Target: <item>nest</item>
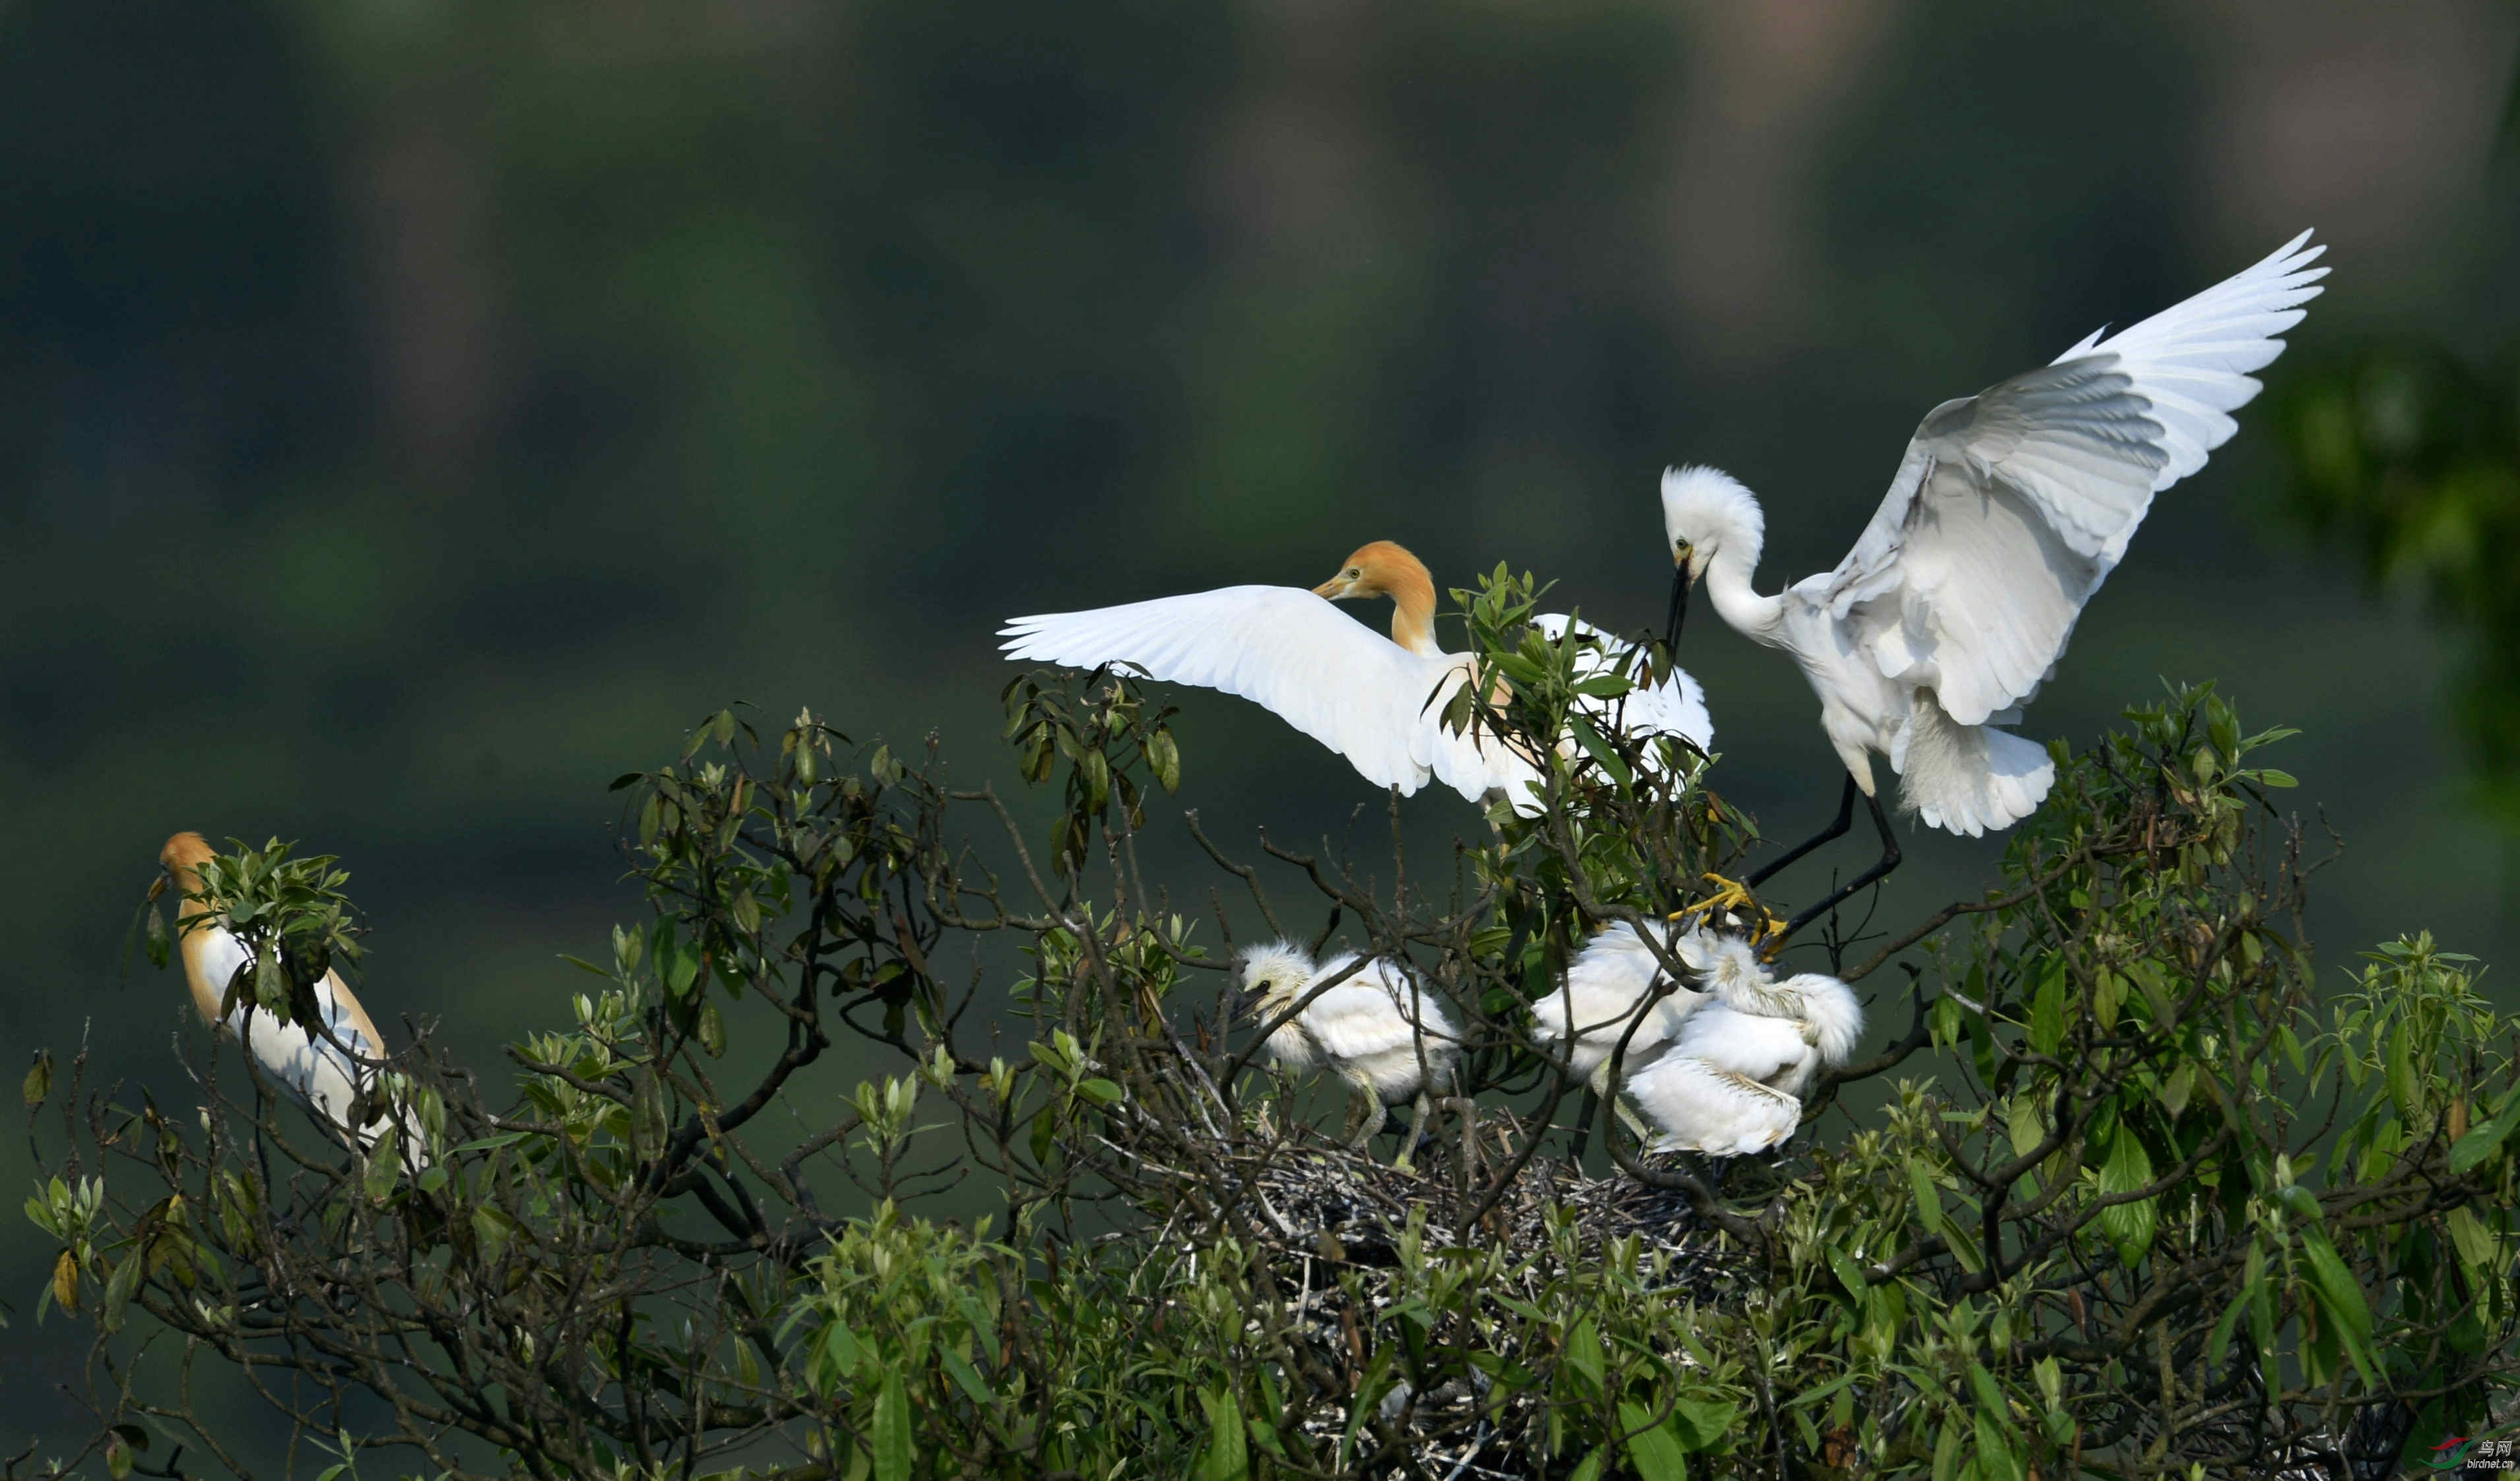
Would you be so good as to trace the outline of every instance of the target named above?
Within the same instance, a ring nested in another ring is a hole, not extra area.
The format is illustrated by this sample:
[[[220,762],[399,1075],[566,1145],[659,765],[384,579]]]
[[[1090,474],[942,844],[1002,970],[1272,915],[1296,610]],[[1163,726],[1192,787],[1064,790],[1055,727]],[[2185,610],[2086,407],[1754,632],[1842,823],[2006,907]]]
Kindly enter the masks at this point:
[[[1532,1298],[1543,1286],[1608,1258],[1613,1240],[1637,1240],[1637,1269],[1649,1290],[1677,1302],[1734,1303],[1762,1280],[1760,1259],[1705,1224],[1684,1193],[1620,1174],[1592,1178],[1565,1161],[1535,1154],[1496,1198],[1484,1198],[1495,1178],[1515,1165],[1520,1129],[1508,1115],[1481,1116],[1471,1142],[1460,1132],[1420,1144],[1420,1169],[1400,1168],[1304,1128],[1282,1137],[1233,1143],[1199,1132],[1197,1189],[1182,1186],[1190,1176],[1148,1147],[1104,1141],[1151,1210],[1165,1209],[1184,1254],[1196,1254],[1198,1227],[1212,1233],[1222,1222],[1257,1244],[1288,1304],[1299,1338],[1327,1356],[1347,1351],[1359,1305],[1377,1312],[1402,1295],[1405,1241],[1414,1238],[1428,1255],[1455,1247],[1512,1250],[1521,1262],[1497,1293]],[[1404,1381],[1379,1398],[1376,1416],[1409,1437],[1417,1469],[1391,1467],[1392,1476],[1431,1474],[1452,1481],[1505,1481],[1536,1474],[1515,1441],[1528,1431],[1540,1399],[1523,1394],[1501,1410],[1490,1402],[1486,1375],[1475,1371],[1419,1394]],[[1302,1426],[1308,1435],[1331,1447],[1349,1427],[1345,1409],[1324,1405]]]

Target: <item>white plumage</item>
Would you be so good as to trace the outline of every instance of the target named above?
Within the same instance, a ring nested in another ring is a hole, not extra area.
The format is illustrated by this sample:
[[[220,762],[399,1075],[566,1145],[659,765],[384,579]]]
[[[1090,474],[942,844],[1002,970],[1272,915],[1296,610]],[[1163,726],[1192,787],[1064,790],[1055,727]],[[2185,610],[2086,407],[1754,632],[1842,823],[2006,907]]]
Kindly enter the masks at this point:
[[[1653,1148],[1729,1156],[1766,1150],[1789,1139],[1801,1121],[1802,1096],[1818,1073],[1848,1061],[1863,1035],[1863,1010],[1845,982],[1813,972],[1776,980],[1747,941],[1726,936],[1697,939],[1707,964],[1704,982],[1710,996],[1684,1018],[1666,1051],[1627,1076],[1626,1091],[1661,1134]]]
[[[1350,1145],[1362,1149],[1383,1126],[1389,1104],[1415,1101],[1416,1114],[1403,1157],[1414,1144],[1427,1113],[1429,1093],[1449,1093],[1460,1043],[1458,1030],[1438,1001],[1403,966],[1377,958],[1358,965],[1353,973],[1326,988],[1269,1036],[1264,1045],[1275,1061],[1300,1072],[1326,1067],[1349,1085],[1363,1114]],[[1317,965],[1303,948],[1282,941],[1248,947],[1238,954],[1237,969],[1254,1017],[1268,1023],[1359,962],[1355,953],[1341,953]]]
[[[191,992],[202,1019],[222,1026],[247,1049],[263,1075],[308,1107],[337,1140],[370,1149],[387,1126],[399,1126],[397,1157],[414,1175],[429,1166],[428,1152],[415,1119],[391,1106],[382,1118],[362,1122],[360,1100],[378,1093],[385,1051],[382,1036],[338,972],[329,970],[312,991],[325,1034],[298,1022],[285,1023],[254,1005],[249,988],[223,1020],[218,1010],[238,973],[250,965],[250,953],[231,931],[215,923],[191,924],[208,911],[202,902],[188,897],[180,908],[179,945]],[[161,861],[177,887],[188,895],[200,889],[198,867],[213,853],[198,833],[172,836],[161,852]]]
[[[1556,990],[1532,1005],[1536,1040],[1566,1058],[1573,1074],[1608,1100],[1608,1059],[1624,1035],[1629,1038],[1621,1068],[1630,1077],[1677,1037],[1684,1020],[1709,997],[1679,984],[1667,995],[1653,1002],[1629,1037],[1628,1023],[1638,1016],[1639,1004],[1665,973],[1645,936],[1624,920],[1596,933],[1569,965]],[[1672,927],[1665,936],[1666,950],[1691,971],[1704,969],[1704,946],[1697,932]]]
[[[1750,585],[1764,531],[1758,504],[1734,479],[1708,468],[1672,469],[1661,485],[1666,526],[1683,580],[1701,580],[1726,622],[1755,641],[1790,651],[1818,693],[1832,745],[1868,797],[1873,791],[1869,753],[1884,754],[1902,779],[1902,804],[1932,826],[1972,836],[2010,826],[2039,806],[2053,779],[2045,749],[2004,730],[2054,669],[2082,608],[2120,560],[2156,493],[2198,470],[2237,426],[2230,415],[2262,388],[2250,374],[2274,360],[2325,273],[2307,233],[2237,276],[2105,339],[2097,332],[2048,365],[1932,410],[1919,426],[1876,514],[1840,565],[1767,598]]]
[[[1126,663],[1160,681],[1219,690],[1257,702],[1349,761],[1369,783],[1412,794],[1431,778],[1473,801],[1501,791],[1526,816],[1541,810],[1530,785],[1542,776],[1534,763],[1480,728],[1453,733],[1441,723],[1444,706],[1470,674],[1469,655],[1444,652],[1433,640],[1433,582],[1420,561],[1397,545],[1377,541],[1353,555],[1339,576],[1314,590],[1249,584],[1090,610],[1014,618],[1000,633],[1007,657],[1084,669]],[[1711,729],[1700,686],[1676,670],[1665,684],[1612,700],[1585,700],[1597,719],[1606,719],[1616,705],[1630,734],[1680,736],[1701,749],[1711,744]],[[1331,601],[1382,595],[1396,603],[1392,637],[1386,638],[1335,611]],[[1585,673],[1606,670],[1628,647],[1603,639],[1608,654],[1585,654]],[[1571,618],[1552,614],[1535,624],[1552,639],[1562,637]]]

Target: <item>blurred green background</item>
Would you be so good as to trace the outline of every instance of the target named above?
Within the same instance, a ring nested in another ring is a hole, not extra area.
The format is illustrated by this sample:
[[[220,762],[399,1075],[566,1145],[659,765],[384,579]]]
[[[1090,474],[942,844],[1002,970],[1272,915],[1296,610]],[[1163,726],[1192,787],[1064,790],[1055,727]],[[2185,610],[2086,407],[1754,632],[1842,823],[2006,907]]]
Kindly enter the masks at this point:
[[[1667,576],[1653,488],[1665,462],[1716,462],[1769,501],[1768,588],[1835,562],[1870,512],[1922,411],[2199,290],[2315,225],[2337,271],[2229,448],[2161,502],[2024,729],[2084,741],[2166,679],[2219,678],[2252,721],[2306,728],[2275,756],[2346,841],[2312,924],[2329,961],[2419,925],[2492,961],[2513,946],[2513,652],[2509,354],[2520,326],[2520,173],[2497,151],[2520,13],[2491,0],[2025,7],[1972,0],[1732,5],[933,0],[452,5],[435,0],[16,0],[0,6],[0,889],[27,933],[0,1006],[20,1053],[90,1039],[99,1072],[183,1097],[171,1036],[195,1031],[174,976],[116,969],[117,948],[167,832],[292,836],[343,856],[375,929],[365,996],[383,1023],[422,1013],[495,1077],[497,1045],[564,1011],[570,952],[628,915],[605,782],[666,755],[687,723],[736,697],[905,742],[938,730],[961,777],[1015,785],[996,744],[999,619],[1237,581],[1317,582],[1364,539],[1400,539],[1453,583],[1507,559],[1614,626],[1658,622]],[[1799,677],[1706,619],[1681,655],[1708,686],[1728,794],[1796,837],[1834,805],[1837,775]],[[1341,764],[1247,705],[1185,696],[1186,801],[1222,839],[1336,830],[1374,795]],[[0,1452],[72,1433],[76,1350],[30,1315],[49,1250],[18,1222],[0,1236]],[[1884,920],[1979,888],[2001,845],[1918,834]],[[1440,791],[1413,803],[1410,827],[1432,841],[1472,820]]]

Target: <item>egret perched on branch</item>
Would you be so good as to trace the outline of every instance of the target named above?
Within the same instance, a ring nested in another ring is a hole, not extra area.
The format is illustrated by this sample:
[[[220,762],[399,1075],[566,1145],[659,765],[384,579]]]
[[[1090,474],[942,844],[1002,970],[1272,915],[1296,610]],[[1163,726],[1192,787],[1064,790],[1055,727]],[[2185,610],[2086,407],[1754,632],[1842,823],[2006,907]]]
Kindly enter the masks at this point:
[[[158,862],[181,898],[177,936],[192,997],[205,1023],[221,1024],[247,1048],[260,1071],[309,1107],[338,1140],[371,1148],[388,1125],[400,1124],[398,1155],[408,1171],[416,1174],[429,1165],[424,1139],[413,1119],[392,1106],[383,1117],[361,1120],[383,1086],[384,1042],[369,1015],[334,969],[312,988],[322,1032],[301,1021],[284,1024],[257,1005],[250,982],[236,982],[254,963],[248,949],[227,926],[200,919],[218,915],[220,903],[202,899],[201,866],[216,855],[199,832],[175,833],[162,847]],[[221,1009],[235,983],[236,1004],[222,1021]]]
[[[1252,1015],[1266,1024],[1304,1005],[1267,1037],[1266,1047],[1275,1061],[1298,1072],[1325,1065],[1348,1084],[1356,1097],[1359,1123],[1348,1144],[1361,1151],[1386,1122],[1390,1103],[1414,1102],[1413,1118],[1400,1161],[1406,1165],[1430,1111],[1430,1094],[1449,1094],[1460,1039],[1442,1006],[1406,967],[1380,959],[1361,962],[1354,953],[1341,953],[1316,965],[1309,953],[1288,941],[1246,946],[1238,956],[1237,972]]]
[[[1775,979],[1750,941],[1730,935],[1697,938],[1707,963],[1703,984],[1711,996],[1687,1014],[1664,1052],[1626,1077],[1626,1092],[1661,1133],[1653,1150],[1695,1150],[1716,1157],[1767,1150],[1788,1139],[1801,1122],[1803,1094],[1820,1071],[1845,1063],[1862,1038],[1864,1013],[1850,987],[1834,977],[1814,973]]]
[[[1425,565],[1398,544],[1377,540],[1355,551],[1334,577],[1314,589],[1244,585],[1091,610],[1013,618],[1000,633],[1007,657],[1087,669],[1126,662],[1156,680],[1215,689],[1255,701],[1349,760],[1367,782],[1412,794],[1432,777],[1473,801],[1500,790],[1526,816],[1541,811],[1530,785],[1542,775],[1532,759],[1478,728],[1455,733],[1441,723],[1446,701],[1469,676],[1471,655],[1443,651],[1434,636],[1435,589]],[[1711,741],[1711,725],[1697,681],[1676,669],[1662,685],[1639,688],[1618,700],[1585,699],[1597,718],[1607,720],[1614,703],[1629,734],[1675,736],[1703,750]],[[1333,611],[1329,602],[1389,596],[1395,608],[1388,640]],[[1610,669],[1630,647],[1604,638],[1601,655],[1585,654],[1578,678]],[[1554,641],[1575,619],[1550,613],[1533,624]]]
[[[1884,849],[1882,861],[1792,922],[1798,926],[1896,867],[1900,854],[1875,793],[1869,754],[1883,753],[1902,780],[1901,805],[1934,827],[1972,836],[2009,827],[2039,806],[2054,777],[2045,748],[2005,731],[2055,667],[2080,611],[2121,559],[2156,493],[2197,471],[2237,426],[2230,415],[2262,388],[2249,374],[2272,362],[2325,272],[2306,232],[2270,257],[2215,287],[2104,339],[2097,331],[2048,365],[1933,409],[1918,427],[1872,520],[1838,566],[1764,598],[1751,585],[1764,535],[1761,506],[1736,480],[1707,467],[1667,471],[1661,495],[1675,570],[1668,640],[1676,646],[1691,587],[1702,582],[1724,621],[1754,641],[1791,653],[1820,696],[1823,730],[1850,773],[1833,825],[1750,876],[1753,885],[1849,827],[1856,791],[1864,793]]]

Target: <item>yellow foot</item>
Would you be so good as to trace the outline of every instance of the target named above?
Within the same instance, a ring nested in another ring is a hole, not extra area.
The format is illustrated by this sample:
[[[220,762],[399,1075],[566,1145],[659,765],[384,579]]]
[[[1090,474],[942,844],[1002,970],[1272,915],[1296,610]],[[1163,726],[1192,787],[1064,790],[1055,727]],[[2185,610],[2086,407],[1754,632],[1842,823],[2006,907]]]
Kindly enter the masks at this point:
[[[1702,876],[1719,887],[1714,894],[1672,913],[1667,919],[1677,920],[1701,913],[1737,912],[1753,920],[1749,938],[1754,945],[1768,942],[1767,953],[1771,958],[1781,946],[1787,922],[1766,911],[1743,884],[1709,871]]]

